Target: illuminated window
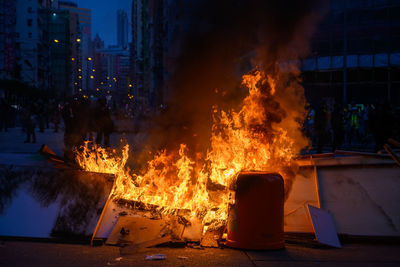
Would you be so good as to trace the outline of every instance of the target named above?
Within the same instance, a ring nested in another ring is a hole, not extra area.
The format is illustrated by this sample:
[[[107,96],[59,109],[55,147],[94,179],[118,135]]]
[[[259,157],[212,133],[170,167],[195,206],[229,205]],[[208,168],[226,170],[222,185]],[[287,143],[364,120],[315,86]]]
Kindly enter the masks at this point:
[[[81,42],[81,39],[79,38],[75,40],[78,42]]]
[[[94,79],[94,76],[92,75],[89,77],[92,79]]]
[[[93,58],[89,57],[88,60],[91,61],[92,59]]]
[[[70,59],[73,61],[75,61],[75,58],[73,57]]]
[[[57,43],[60,41],[58,39],[54,39],[54,42]]]

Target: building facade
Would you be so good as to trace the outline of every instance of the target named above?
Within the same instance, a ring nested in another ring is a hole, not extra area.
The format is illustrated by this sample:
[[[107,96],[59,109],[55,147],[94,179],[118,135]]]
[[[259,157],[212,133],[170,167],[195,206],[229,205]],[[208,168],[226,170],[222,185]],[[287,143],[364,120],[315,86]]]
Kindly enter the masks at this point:
[[[131,69],[130,76],[132,80],[134,96],[138,104],[149,108],[155,110],[163,108],[171,92],[169,85],[169,79],[174,69],[174,61],[178,57],[181,38],[184,28],[185,23],[183,14],[185,2],[184,0],[135,0],[132,4],[132,44],[130,57],[131,59]]]
[[[125,10],[118,10],[117,13],[117,46],[121,47],[123,49],[128,49],[128,35],[129,31],[128,26],[128,16]]]
[[[345,104],[352,103],[378,103],[389,102],[395,105],[400,105],[400,0],[330,0],[330,9],[324,20],[318,28],[313,38],[311,56],[303,62],[303,81],[307,96],[313,103],[322,98],[330,98]]]
[[[94,53],[91,35],[91,10],[86,8],[82,8],[73,2],[59,1],[59,9],[66,10],[70,13],[70,16],[76,16],[78,21],[78,27],[77,38],[72,40],[73,46],[76,51],[76,59],[74,56],[74,61],[76,62],[72,71],[73,75],[72,77],[74,88],[74,93],[80,93],[89,92],[94,90],[93,61]]]
[[[16,51],[15,47],[16,27],[16,0],[0,0],[0,79],[9,79],[16,78],[18,75],[16,67]]]

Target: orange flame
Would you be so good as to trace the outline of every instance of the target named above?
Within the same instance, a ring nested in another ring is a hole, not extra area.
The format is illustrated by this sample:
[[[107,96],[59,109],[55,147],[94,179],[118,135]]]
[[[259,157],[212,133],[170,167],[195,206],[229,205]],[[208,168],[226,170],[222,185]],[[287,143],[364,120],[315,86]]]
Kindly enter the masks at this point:
[[[277,83],[272,76],[266,75],[260,71],[256,71],[250,74],[244,75],[242,84],[248,89],[248,95],[244,99],[239,110],[224,111],[215,106],[214,111],[211,141],[210,147],[204,158],[191,159],[188,155],[188,147],[182,143],[178,153],[168,152],[164,150],[160,151],[148,162],[146,172],[140,175],[124,167],[128,158],[129,144],[122,149],[122,156],[115,156],[101,148],[90,150],[86,143],[83,152],[78,153],[78,162],[84,170],[107,173],[112,173],[116,175],[115,185],[111,197],[136,201],[157,206],[160,212],[170,214],[182,209],[188,211],[191,216],[199,218],[206,226],[217,227],[225,223],[228,215],[228,207],[232,197],[229,188],[241,170],[257,170],[277,172],[289,180],[288,167],[293,166],[293,159],[299,151],[299,146],[295,144],[295,135],[291,134],[277,122],[270,122],[264,105],[267,100],[276,97],[277,91]],[[292,119],[290,130],[294,129],[300,132],[301,121]],[[270,125],[270,129],[263,128],[263,125]]]

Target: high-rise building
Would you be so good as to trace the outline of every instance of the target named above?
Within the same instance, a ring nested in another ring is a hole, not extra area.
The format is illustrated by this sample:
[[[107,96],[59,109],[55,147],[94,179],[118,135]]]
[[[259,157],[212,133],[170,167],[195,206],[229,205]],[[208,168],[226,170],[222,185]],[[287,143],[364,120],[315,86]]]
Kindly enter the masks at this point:
[[[0,79],[7,79],[16,78],[17,73],[16,64],[15,34],[16,30],[15,24],[16,20],[16,0],[0,0]]]
[[[63,10],[47,9],[49,45],[50,51],[50,87],[58,96],[65,97],[71,96],[73,92],[72,90],[71,77],[71,65],[70,24],[70,15],[68,11]]]
[[[312,55],[303,62],[303,81],[307,96],[311,101],[316,102],[323,98],[332,99],[338,102],[346,103],[373,103],[387,101],[400,106],[400,0],[369,0],[365,1],[357,0],[331,0],[329,12],[317,30],[312,41]]]
[[[120,9],[120,10],[117,11],[117,46],[121,47],[123,49],[127,49],[128,47],[128,16],[125,10]]]
[[[100,93],[100,88],[102,88],[104,84],[104,78],[105,76],[102,64],[104,55],[100,52],[105,49],[104,48],[104,40],[103,42],[100,37],[97,33],[93,41],[94,53],[94,66],[93,70],[94,74],[94,87],[96,91],[97,94]]]
[[[135,0],[132,4],[132,24],[131,65],[131,69],[130,74],[132,82],[135,99],[137,104],[148,107],[152,109],[158,109],[164,105],[170,92],[168,80],[171,76],[174,66],[174,60],[178,57],[179,53],[180,42],[184,28],[185,19],[183,15],[184,6],[186,0]]]
[[[93,68],[93,60],[94,54],[91,37],[91,11],[90,9],[78,7],[76,3],[64,1],[59,1],[59,8],[62,10],[67,10],[73,16],[77,16],[78,20],[79,30],[78,37],[74,40],[73,40],[78,47],[77,58],[74,59],[78,61],[77,62],[75,67],[72,71],[74,76],[72,77],[75,89],[78,89],[74,93],[79,93],[87,91],[90,91],[94,89]]]
[[[17,1],[16,32],[16,42],[19,54],[17,58],[18,69],[20,69],[19,78],[30,85],[35,87],[39,87],[38,72],[39,65],[38,62],[39,58],[38,56],[39,52],[38,49],[42,41],[40,33],[39,16],[40,5],[37,1],[19,0]]]

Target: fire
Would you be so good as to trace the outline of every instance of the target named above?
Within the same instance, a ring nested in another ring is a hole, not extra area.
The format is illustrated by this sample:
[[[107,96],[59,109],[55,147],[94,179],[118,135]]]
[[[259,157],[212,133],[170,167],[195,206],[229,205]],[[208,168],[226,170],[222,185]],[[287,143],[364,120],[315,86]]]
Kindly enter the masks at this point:
[[[243,76],[242,85],[248,90],[248,94],[244,99],[239,110],[223,111],[214,105],[211,144],[205,156],[198,155],[194,158],[190,158],[188,148],[185,144],[181,144],[177,152],[161,150],[148,162],[146,171],[142,173],[132,171],[125,167],[128,158],[129,144],[122,149],[122,156],[116,156],[115,152],[109,153],[102,148],[90,149],[87,144],[77,155],[77,161],[84,170],[115,174],[116,179],[112,194],[112,198],[136,201],[158,207],[160,212],[169,214],[184,210],[187,216],[199,218],[205,226],[216,227],[225,224],[228,214],[228,206],[232,201],[232,193],[230,189],[239,172],[245,170],[257,170],[277,172],[287,179],[291,178],[290,168],[293,164],[293,159],[299,151],[295,143],[295,135],[289,133],[281,124],[288,125],[288,123],[282,123],[277,119],[271,119],[272,113],[264,106],[269,103],[276,103],[275,99],[278,92],[278,82],[270,75],[266,75],[261,71],[254,71]],[[292,120],[291,125],[300,132],[301,120]]]

